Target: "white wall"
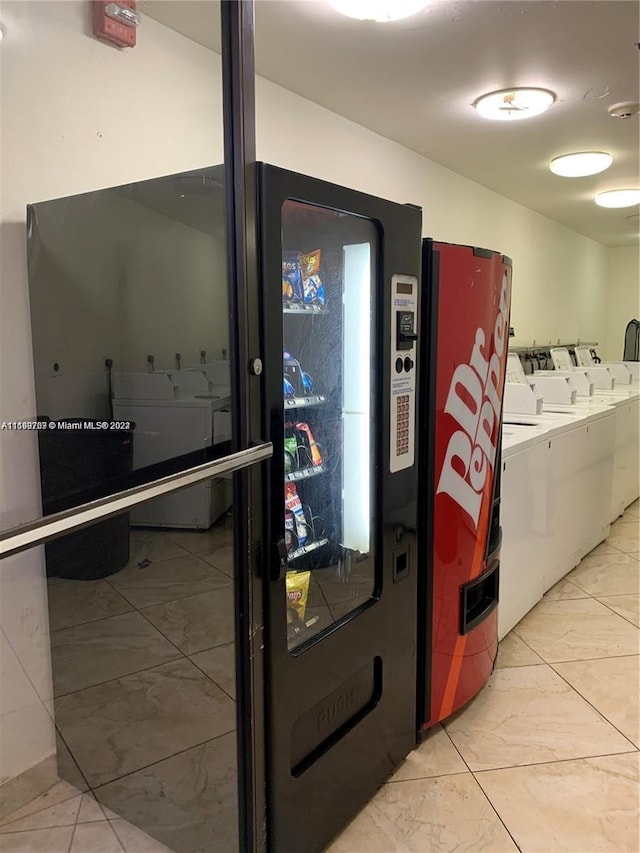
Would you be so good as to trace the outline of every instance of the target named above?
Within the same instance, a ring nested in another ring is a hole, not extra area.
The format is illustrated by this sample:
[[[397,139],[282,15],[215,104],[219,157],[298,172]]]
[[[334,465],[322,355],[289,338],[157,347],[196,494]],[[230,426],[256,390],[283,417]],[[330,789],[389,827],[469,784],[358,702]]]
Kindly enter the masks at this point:
[[[1,5],[0,18],[6,35],[0,46],[2,126],[1,140],[0,299],[0,422],[20,420],[35,415],[25,247],[25,207],[30,203],[216,164],[222,161],[220,57],[145,18],[135,51],[118,51],[91,38],[89,26],[90,3],[12,2]],[[514,262],[513,324],[520,340],[554,340],[558,337],[602,338],[605,326],[605,252],[603,247],[266,81],[258,81],[258,148],[261,159],[403,202],[419,203],[424,209],[424,235],[495,248],[511,256]],[[50,696],[45,585],[41,556],[36,552],[0,564],[0,625],[36,691],[38,703]],[[33,436],[0,430],[0,523],[6,524],[34,516],[39,510],[37,463]],[[26,727],[13,709],[15,725],[1,719],[0,778],[12,776],[53,752],[53,733],[43,717]],[[12,684],[13,663],[2,669],[0,693]]]
[[[28,419],[35,415],[25,244],[25,217],[27,204],[222,162],[220,58],[147,18],[138,48],[127,53],[98,42],[89,35],[90,3],[82,2],[3,2],[0,15],[5,36],[0,46],[1,95],[0,342],[0,422]],[[0,672],[0,694],[12,700],[0,708],[0,783],[42,762],[55,751],[54,734],[46,704],[51,696],[46,589],[41,551],[37,550],[0,562],[0,624],[12,653],[4,652]],[[0,524],[7,525],[37,516],[40,508],[36,448],[33,435],[0,430]],[[159,306],[168,315],[172,305]]]
[[[627,323],[632,319],[640,319],[640,253],[636,247],[607,249],[605,281],[604,286],[606,302],[606,328],[603,351],[606,358],[612,360],[619,360],[623,354],[624,333]]]
[[[257,84],[257,115],[258,155],[263,160],[400,202],[423,206],[423,235],[446,241],[471,244],[501,251],[514,261],[511,325],[515,327],[516,343],[545,342],[572,339],[601,340],[604,333],[605,293],[604,289],[605,247],[578,234],[333,113],[262,79]],[[298,134],[292,131],[294,127],[314,129]],[[288,121],[294,115],[295,123]]]

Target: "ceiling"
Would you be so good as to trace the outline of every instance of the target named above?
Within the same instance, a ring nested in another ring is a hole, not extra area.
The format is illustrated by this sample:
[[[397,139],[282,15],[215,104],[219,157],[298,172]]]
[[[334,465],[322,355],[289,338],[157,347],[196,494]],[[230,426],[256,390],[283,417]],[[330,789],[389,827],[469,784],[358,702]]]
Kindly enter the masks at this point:
[[[256,71],[260,75],[425,156],[576,231],[609,246],[638,245],[639,228],[637,207],[615,210],[599,209],[592,200],[597,191],[640,186],[640,117],[623,120],[609,117],[607,107],[623,101],[640,101],[639,51],[640,5],[634,0],[533,0],[436,0],[412,18],[388,24],[355,21],[339,14],[324,0],[258,0],[256,7]],[[219,4],[197,0],[148,0],[139,4],[142,11],[199,43],[219,51]],[[509,124],[482,119],[470,105],[480,95],[501,88],[536,85],[555,91],[557,102],[542,116]],[[614,156],[614,165],[602,174],[573,180],[552,175],[547,166],[552,157],[580,150],[606,150]]]

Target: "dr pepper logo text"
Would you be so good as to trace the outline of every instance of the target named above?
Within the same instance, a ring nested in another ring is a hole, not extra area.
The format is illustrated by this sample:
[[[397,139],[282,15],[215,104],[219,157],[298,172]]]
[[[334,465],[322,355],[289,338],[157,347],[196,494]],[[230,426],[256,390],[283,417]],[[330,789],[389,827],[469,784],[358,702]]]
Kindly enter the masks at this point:
[[[500,393],[503,385],[504,362],[502,358],[508,338],[508,284],[506,273],[503,277],[497,317],[495,321],[492,344],[487,345],[487,333],[480,326],[475,332],[475,343],[468,363],[460,364],[453,373],[444,411],[455,419],[458,427],[449,440],[436,492],[448,494],[470,517],[477,529],[484,489],[495,463],[502,402]]]

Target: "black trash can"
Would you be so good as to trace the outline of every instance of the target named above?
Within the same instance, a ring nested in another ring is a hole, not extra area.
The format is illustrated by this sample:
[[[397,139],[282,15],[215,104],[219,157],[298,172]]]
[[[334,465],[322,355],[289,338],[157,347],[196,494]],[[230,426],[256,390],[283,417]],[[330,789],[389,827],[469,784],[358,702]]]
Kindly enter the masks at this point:
[[[68,419],[64,421],[68,428],[45,430],[38,432],[43,510],[45,514],[58,512],[107,495],[118,489],[132,471],[133,451],[132,431],[83,429],[85,422],[79,419]],[[46,570],[48,576],[81,580],[98,579],[120,571],[129,561],[129,514],[125,513],[96,523],[45,544]],[[83,425],[74,429],[74,424]]]

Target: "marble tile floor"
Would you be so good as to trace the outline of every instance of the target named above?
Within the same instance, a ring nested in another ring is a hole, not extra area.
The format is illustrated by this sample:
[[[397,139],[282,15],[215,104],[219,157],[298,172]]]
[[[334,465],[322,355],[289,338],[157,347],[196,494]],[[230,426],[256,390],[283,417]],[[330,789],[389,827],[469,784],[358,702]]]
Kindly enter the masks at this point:
[[[325,853],[425,853],[521,851],[525,853],[600,853],[637,853],[640,849],[640,638],[638,606],[640,587],[640,515],[637,501],[611,529],[611,536],[564,579],[560,581],[500,644],[496,670],[477,698],[443,725],[436,726],[422,745],[414,751],[347,828],[334,840]]]
[[[236,737],[232,531],[228,518],[205,532],[131,530],[129,563],[122,571],[97,581],[48,580],[54,700],[46,704],[56,723],[58,783],[43,796],[0,820],[0,850],[7,853],[168,853],[207,853],[213,843],[220,853],[237,851]]]
[[[637,501],[613,527],[610,538],[550,591],[501,643],[495,673],[479,696],[446,723],[435,728],[328,849],[327,853],[442,853],[449,851],[552,853],[637,852],[640,848],[640,730],[638,700],[640,692],[640,631],[638,627],[640,512]],[[0,852],[11,853],[222,853],[235,850],[234,732],[225,730],[234,693],[232,645],[222,631],[217,644],[191,652],[175,607],[188,596],[147,605],[156,621],[148,619],[151,667],[133,672],[113,666],[102,681],[59,696],[61,738],[60,761],[73,769],[75,786],[63,781],[37,800],[0,821]],[[162,753],[167,724],[159,717],[159,739],[151,739],[141,767],[117,766],[129,757],[128,735],[112,736],[99,751],[98,781],[86,782],[87,758],[75,743],[94,693],[105,717],[113,724],[108,702],[119,690],[144,719],[153,719],[165,679],[188,684],[194,722],[180,728],[181,748],[172,755]],[[63,649],[73,635],[64,632],[102,620],[142,614],[126,596],[125,583],[116,591],[123,602],[102,587],[88,597],[85,610],[77,598],[68,612],[58,614]],[[174,534],[154,534],[145,553],[143,536],[136,544],[138,560],[204,555],[224,574],[212,557],[217,544]],[[213,708],[221,726],[212,731],[196,711],[203,701]],[[139,655],[148,634],[137,629],[135,653]],[[195,596],[213,596],[227,587],[218,585]],[[67,667],[67,677],[82,677],[81,667]],[[169,642],[177,651],[166,656],[161,640]],[[171,638],[164,634],[167,625],[174,626]],[[207,794],[215,786],[215,803]]]
[[[54,694],[59,705],[66,697],[112,682],[138,678],[144,672],[233,642],[233,577],[228,569],[229,553],[232,548],[232,532],[228,519],[224,519],[206,532],[162,531],[133,529],[130,535],[130,561],[123,570],[96,581],[49,579],[49,604]],[[232,656],[224,659],[225,669],[218,674],[226,686],[216,683],[226,694],[233,681],[234,668]]]

